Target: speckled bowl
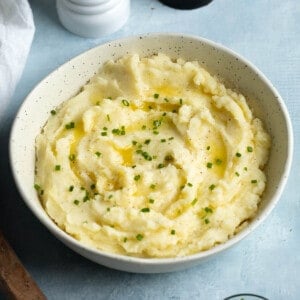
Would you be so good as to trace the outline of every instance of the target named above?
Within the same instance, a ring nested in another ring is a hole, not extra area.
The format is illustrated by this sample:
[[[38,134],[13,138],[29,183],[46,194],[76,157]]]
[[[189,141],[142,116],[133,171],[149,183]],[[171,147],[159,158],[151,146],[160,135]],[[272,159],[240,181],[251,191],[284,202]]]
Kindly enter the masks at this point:
[[[147,35],[131,37],[107,43],[90,50],[76,57],[54,71],[37,85],[24,101],[15,119],[11,133],[10,144],[10,162],[16,183],[25,202],[40,221],[60,240],[75,251],[89,259],[105,266],[125,271],[146,273],[165,272],[183,269],[197,264],[237,243],[255,229],[269,214],[276,204],[282,192],[288,176],[292,159],[293,141],[292,128],[288,113],[283,101],[274,87],[258,69],[239,55],[220,45],[202,38],[192,36],[176,34],[151,34]],[[257,214],[248,226],[228,241],[209,250],[185,257],[158,259],[145,259],[105,253],[85,246],[67,234],[53,223],[42,207],[34,188],[35,150],[35,139],[49,116],[49,111],[78,92],[79,90],[104,62],[110,59],[115,59],[129,53],[138,53],[142,56],[147,56],[158,52],[163,52],[174,58],[181,57],[187,60],[197,60],[212,73],[223,78],[228,86],[236,88],[249,98],[249,103],[257,117],[262,119],[272,138],[272,148],[269,161],[266,170],[268,180],[267,187]]]

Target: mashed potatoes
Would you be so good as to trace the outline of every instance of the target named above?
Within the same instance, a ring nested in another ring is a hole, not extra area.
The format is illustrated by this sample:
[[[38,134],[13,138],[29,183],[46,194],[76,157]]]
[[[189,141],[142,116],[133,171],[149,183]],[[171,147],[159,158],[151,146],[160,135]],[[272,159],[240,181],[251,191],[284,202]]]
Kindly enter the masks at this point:
[[[253,116],[243,95],[226,88],[219,80],[213,77],[196,62],[174,61],[162,54],[148,58],[141,58],[137,55],[126,56],[116,61],[108,61],[78,95],[62,104],[57,110],[53,110],[42,132],[36,139],[36,172],[35,185],[45,210],[58,226],[84,244],[104,251],[139,257],[171,257],[189,255],[212,247],[227,240],[232,236],[254,216],[266,183],[266,177],[262,170],[267,160],[270,143],[270,138],[263,128],[261,121]]]

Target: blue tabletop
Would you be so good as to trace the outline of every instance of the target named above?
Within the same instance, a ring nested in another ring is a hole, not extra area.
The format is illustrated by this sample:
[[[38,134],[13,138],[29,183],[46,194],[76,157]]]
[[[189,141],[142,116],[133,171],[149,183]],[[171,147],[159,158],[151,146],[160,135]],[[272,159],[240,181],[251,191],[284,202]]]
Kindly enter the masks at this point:
[[[26,267],[49,299],[222,299],[233,294],[247,292],[259,294],[271,299],[300,299],[300,156],[299,140],[300,134],[300,4],[294,0],[251,1],[241,0],[214,0],[210,5],[196,10],[180,11],[168,7],[155,0],[132,0],[131,15],[126,25],[116,33],[99,39],[85,39],[71,34],[60,25],[56,12],[54,0],[31,0],[31,4],[34,16],[36,31],[29,57],[22,77],[12,98],[0,136],[0,177],[1,186],[0,213],[0,225],[5,235]],[[295,141],[294,162],[289,180],[279,203],[265,222],[244,240],[226,252],[196,267],[176,273],[148,275],[127,273],[109,269],[91,262],[71,251],[49,233],[36,219],[25,205],[17,191],[9,168],[7,147],[10,126],[17,109],[31,89],[46,75],[67,60],[83,51],[112,39],[147,32],[180,32],[198,35],[216,41],[240,53],[261,69],[279,90],[289,110],[293,122]]]

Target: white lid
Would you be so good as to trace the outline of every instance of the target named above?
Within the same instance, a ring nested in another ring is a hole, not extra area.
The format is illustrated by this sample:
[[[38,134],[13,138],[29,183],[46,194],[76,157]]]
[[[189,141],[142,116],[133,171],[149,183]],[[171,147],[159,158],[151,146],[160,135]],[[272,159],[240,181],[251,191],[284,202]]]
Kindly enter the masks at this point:
[[[110,34],[121,28],[126,22],[129,16],[130,10],[130,0],[57,0],[57,10],[59,18],[64,27],[71,32],[84,37],[95,38]]]

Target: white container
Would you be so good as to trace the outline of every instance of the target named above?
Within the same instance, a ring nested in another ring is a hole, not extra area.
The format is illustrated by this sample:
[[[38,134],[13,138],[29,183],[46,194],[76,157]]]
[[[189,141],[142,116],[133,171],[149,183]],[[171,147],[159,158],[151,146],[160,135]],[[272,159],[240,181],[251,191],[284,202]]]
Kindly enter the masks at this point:
[[[64,27],[73,33],[84,37],[95,38],[110,34],[121,28],[127,22],[130,12],[130,0],[57,0],[57,10],[59,18]]]

